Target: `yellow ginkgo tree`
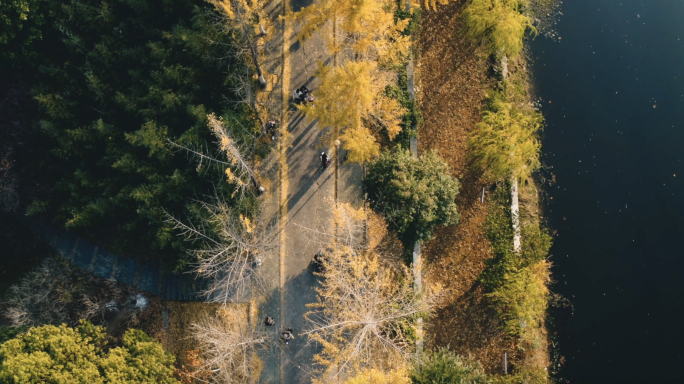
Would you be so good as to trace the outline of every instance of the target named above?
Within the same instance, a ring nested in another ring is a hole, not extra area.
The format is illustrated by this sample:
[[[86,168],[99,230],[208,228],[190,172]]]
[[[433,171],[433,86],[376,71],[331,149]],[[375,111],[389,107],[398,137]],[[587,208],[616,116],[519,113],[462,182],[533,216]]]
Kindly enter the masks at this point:
[[[490,106],[483,114],[481,122],[476,125],[477,129],[469,139],[470,157],[475,166],[483,170],[488,178],[493,181],[510,179],[511,183],[511,193],[512,201],[511,210],[514,232],[514,251],[520,251],[520,231],[518,197],[518,184],[526,182],[533,172],[541,166],[539,160],[541,145],[537,136],[542,126],[543,118],[538,112],[531,109],[524,110],[513,103],[506,101],[499,96],[494,96]]]
[[[331,53],[339,52],[343,45],[348,45],[354,53],[377,58],[390,59],[396,59],[408,52],[409,42],[408,36],[404,36],[402,32],[408,25],[409,19],[395,21],[396,2],[391,0],[318,0],[312,4],[288,15],[293,21],[302,23],[302,27],[296,38],[301,41],[306,40],[316,32],[324,29],[323,34]]]
[[[512,58],[516,57],[523,49],[523,40],[527,31],[536,36],[537,30],[533,25],[531,17],[523,12],[531,0],[472,0],[466,8],[463,14],[467,27],[468,34],[475,38],[485,41],[492,52],[502,57],[504,56]]]
[[[404,34],[410,19],[395,20],[396,0],[319,0],[297,12],[288,14],[289,19],[303,25],[297,37],[301,42],[319,31],[327,42],[329,50],[336,58],[333,62],[334,67],[320,65],[316,75],[321,81],[316,92],[315,104],[299,107],[310,120],[317,119],[322,127],[333,127],[347,154],[347,161],[363,163],[378,155],[380,147],[373,132],[383,128],[392,140],[401,130],[400,122],[406,111],[399,102],[386,96],[384,90],[390,83],[389,68],[407,58],[409,50],[409,37]]]
[[[379,153],[379,146],[371,130],[372,127],[380,127],[386,130],[390,139],[394,139],[401,130],[401,118],[406,112],[399,102],[384,95],[384,83],[378,80],[376,63],[371,61],[363,61],[355,62],[351,61],[337,68],[321,65],[315,75],[322,80],[317,90],[315,103],[301,106],[302,112],[311,120],[316,119],[324,127],[331,126],[339,130],[343,148],[349,152],[347,159],[352,162],[366,162]]]

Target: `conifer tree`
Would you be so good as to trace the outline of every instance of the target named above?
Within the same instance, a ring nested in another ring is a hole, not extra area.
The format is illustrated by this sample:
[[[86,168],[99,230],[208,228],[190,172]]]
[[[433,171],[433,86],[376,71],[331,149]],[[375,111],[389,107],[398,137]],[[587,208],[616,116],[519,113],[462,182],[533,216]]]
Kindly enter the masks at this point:
[[[400,148],[392,152],[385,152],[369,166],[368,175],[364,180],[371,206],[376,211],[384,215],[397,232],[407,248],[412,246],[417,241],[429,240],[436,225],[452,225],[457,223],[459,219],[455,199],[458,193],[458,181],[451,177],[448,165],[434,152],[429,152],[417,159],[412,157],[408,150]]]

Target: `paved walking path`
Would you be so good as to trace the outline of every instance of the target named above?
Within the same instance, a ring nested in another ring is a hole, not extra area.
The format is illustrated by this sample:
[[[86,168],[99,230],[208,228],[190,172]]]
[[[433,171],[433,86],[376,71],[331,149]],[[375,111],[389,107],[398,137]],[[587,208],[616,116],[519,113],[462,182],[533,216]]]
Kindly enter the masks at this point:
[[[310,383],[313,369],[312,360],[314,354],[320,351],[320,345],[309,342],[307,337],[301,333],[309,327],[305,317],[308,304],[316,301],[317,278],[313,273],[312,257],[331,239],[323,233],[334,233],[331,211],[336,201],[348,202],[358,207],[362,204],[360,165],[342,165],[343,151],[337,152],[328,128],[309,121],[290,103],[293,90],[305,84],[315,96],[319,82],[313,77],[319,61],[330,63],[332,59],[327,52],[327,46],[320,34],[316,34],[301,45],[294,37],[301,26],[284,24],[284,35],[281,74],[278,85],[282,88],[284,132],[278,143],[280,173],[278,187],[272,189],[273,203],[266,204],[265,211],[277,212],[281,231],[279,252],[264,257],[264,267],[261,274],[267,298],[259,307],[258,327],[264,327],[261,322],[267,314],[276,318],[276,325],[269,328],[272,337],[277,338],[279,332],[289,327],[293,329],[296,338],[287,345],[277,342],[261,354],[264,365],[260,381],[264,383],[280,383],[285,384]],[[333,161],[326,169],[322,168],[318,156],[322,150],[333,156]],[[295,12],[311,2],[306,0],[284,0],[291,2],[284,4]]]

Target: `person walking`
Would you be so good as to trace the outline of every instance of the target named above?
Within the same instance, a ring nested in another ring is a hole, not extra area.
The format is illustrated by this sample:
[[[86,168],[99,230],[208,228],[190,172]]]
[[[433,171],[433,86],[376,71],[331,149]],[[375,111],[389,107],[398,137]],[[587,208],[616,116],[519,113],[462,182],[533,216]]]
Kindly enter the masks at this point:
[[[268,121],[266,125],[266,133],[270,135],[271,135],[273,141],[275,141],[275,138],[277,125],[276,121],[272,120],[270,121]]]
[[[273,326],[275,324],[275,320],[272,317],[268,316],[267,315],[264,322],[266,326]]]
[[[329,158],[326,153],[327,152],[323,151],[320,156],[319,155],[322,165],[323,168],[326,168],[329,163]]]
[[[281,339],[286,343],[284,344],[289,344],[289,340],[290,341],[294,339],[294,336],[292,332],[292,329],[288,327],[287,330],[281,333]]]

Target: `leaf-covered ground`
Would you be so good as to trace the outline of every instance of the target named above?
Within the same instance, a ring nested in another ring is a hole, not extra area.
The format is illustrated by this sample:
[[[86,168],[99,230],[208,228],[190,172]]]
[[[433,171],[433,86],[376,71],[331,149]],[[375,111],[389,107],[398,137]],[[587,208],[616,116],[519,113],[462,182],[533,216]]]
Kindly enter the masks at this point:
[[[420,82],[419,96],[421,108],[425,121],[419,129],[419,149],[421,153],[435,149],[450,165],[452,172],[461,181],[461,191],[457,199],[461,220],[457,226],[438,228],[432,241],[423,246],[423,255],[427,262],[427,278],[430,283],[438,283],[448,291],[444,305],[429,322],[427,332],[429,346],[448,346],[457,353],[471,355],[482,362],[489,372],[500,372],[503,352],[512,353],[512,343],[507,340],[485,298],[483,289],[476,281],[485,266],[485,260],[492,257],[489,243],[482,228],[487,214],[487,203],[481,203],[482,188],[487,185],[479,176],[468,171],[466,142],[469,134],[480,120],[481,110],[486,91],[491,85],[487,76],[490,66],[487,57],[477,43],[463,35],[459,19],[463,3],[453,3],[447,6],[439,6],[438,11],[425,11],[423,15],[419,44],[420,54],[418,75]]]

